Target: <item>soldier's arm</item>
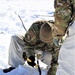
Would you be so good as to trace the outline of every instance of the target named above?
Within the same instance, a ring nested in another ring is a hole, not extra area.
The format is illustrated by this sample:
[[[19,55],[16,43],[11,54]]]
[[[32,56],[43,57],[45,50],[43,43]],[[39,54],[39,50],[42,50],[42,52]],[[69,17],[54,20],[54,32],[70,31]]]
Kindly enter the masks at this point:
[[[70,1],[74,1],[72,0],[55,0],[54,4],[56,5],[54,5],[55,9],[55,15],[54,13],[55,21],[55,28],[58,36],[61,35],[63,36],[65,34],[66,30],[69,25],[70,24],[73,13],[73,6],[72,8],[73,3]]]
[[[35,52],[33,48],[29,46],[25,46],[25,48],[24,52],[26,52],[26,56],[28,57],[33,56],[35,56]]]
[[[35,53],[34,53],[34,47],[36,48],[36,42],[37,42],[37,39],[38,37],[37,37],[37,33],[39,32],[39,28],[40,26],[39,25],[42,25],[43,23],[42,21],[37,21],[33,23],[29,29],[26,33],[24,38],[24,42],[25,42],[25,52],[26,52],[26,54],[28,57],[32,55],[34,56]],[[38,36],[39,36],[39,35]]]
[[[24,39],[23,39],[25,44],[24,51],[25,52],[26,52],[27,57],[34,56],[35,55],[34,50],[34,46],[36,42],[36,35],[34,31],[33,30],[33,25],[31,25],[31,26],[27,32],[26,33]]]

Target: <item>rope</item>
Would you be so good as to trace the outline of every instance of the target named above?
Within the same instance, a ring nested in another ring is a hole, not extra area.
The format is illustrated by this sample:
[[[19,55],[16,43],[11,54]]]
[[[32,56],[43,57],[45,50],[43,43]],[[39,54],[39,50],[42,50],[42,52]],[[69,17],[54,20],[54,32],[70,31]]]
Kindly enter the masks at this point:
[[[37,60],[38,67],[39,75],[41,75],[41,70],[39,65],[39,61]]]

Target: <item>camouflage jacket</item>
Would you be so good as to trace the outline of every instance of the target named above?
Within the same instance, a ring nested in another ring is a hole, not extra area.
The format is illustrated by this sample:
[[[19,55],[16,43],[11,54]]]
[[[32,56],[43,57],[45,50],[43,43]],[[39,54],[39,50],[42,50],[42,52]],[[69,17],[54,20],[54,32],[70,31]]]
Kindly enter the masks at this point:
[[[39,33],[41,25],[45,23],[47,21],[36,21],[38,22],[34,22],[29,29],[25,35],[24,39],[25,43],[25,51],[28,57],[35,54],[35,50],[42,50],[47,51],[45,50],[53,52],[54,49],[58,47],[56,46],[54,46],[56,45],[52,42],[48,44],[45,43],[41,41],[39,37]]]
[[[75,19],[75,0],[55,0],[54,4],[55,10],[55,15],[54,13],[55,21],[55,26],[59,29],[57,30],[61,29],[62,30],[61,34],[59,30],[59,33],[58,31],[59,35],[64,35],[65,32],[68,27]]]

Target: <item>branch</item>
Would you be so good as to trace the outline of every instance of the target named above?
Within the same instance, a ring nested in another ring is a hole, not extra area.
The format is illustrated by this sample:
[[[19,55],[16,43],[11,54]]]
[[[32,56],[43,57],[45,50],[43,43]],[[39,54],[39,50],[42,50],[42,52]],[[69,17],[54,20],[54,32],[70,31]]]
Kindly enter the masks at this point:
[[[21,15],[18,15],[15,11],[15,13],[19,18],[22,24],[22,25],[26,32],[27,32],[27,30],[20,16]]]

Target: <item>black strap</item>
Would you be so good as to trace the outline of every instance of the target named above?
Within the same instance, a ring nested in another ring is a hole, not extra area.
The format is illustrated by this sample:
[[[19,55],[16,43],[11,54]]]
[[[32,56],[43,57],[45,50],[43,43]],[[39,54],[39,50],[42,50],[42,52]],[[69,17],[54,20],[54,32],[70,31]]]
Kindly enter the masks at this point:
[[[41,75],[41,70],[39,65],[39,61],[37,60],[38,67],[39,75]]]

